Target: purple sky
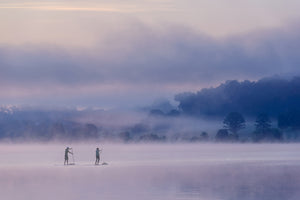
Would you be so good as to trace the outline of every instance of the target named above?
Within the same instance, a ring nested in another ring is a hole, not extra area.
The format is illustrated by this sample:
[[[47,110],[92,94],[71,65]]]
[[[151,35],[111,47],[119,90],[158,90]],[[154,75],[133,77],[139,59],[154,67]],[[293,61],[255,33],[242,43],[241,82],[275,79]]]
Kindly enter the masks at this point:
[[[255,80],[263,77],[277,75],[288,76],[299,75],[300,53],[300,24],[298,24],[300,3],[292,0],[283,1],[275,0],[248,0],[241,2],[233,0],[213,2],[206,0],[189,0],[185,1],[175,0],[130,0],[126,1],[114,0],[109,3],[100,0],[78,1],[35,1],[12,0],[0,2],[0,24],[1,28],[0,47],[0,104],[61,105],[93,106],[106,108],[121,107],[132,107],[150,104],[157,98],[173,99],[173,95],[185,91],[195,91],[205,87],[215,86],[228,79],[246,79]]]

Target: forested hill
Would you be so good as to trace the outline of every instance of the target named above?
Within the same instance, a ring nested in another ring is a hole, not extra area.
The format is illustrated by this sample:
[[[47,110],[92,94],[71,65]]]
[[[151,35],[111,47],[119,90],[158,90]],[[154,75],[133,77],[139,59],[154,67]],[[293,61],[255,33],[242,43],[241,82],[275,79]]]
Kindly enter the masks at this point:
[[[223,117],[230,112],[234,111],[241,113],[246,116],[252,116],[254,117],[261,113],[265,113],[272,117],[276,118],[280,115],[285,115],[293,113],[293,115],[297,115],[296,113],[300,113],[300,77],[295,77],[291,79],[273,78],[268,78],[257,81],[250,81],[246,80],[241,82],[234,80],[226,82],[214,88],[207,88],[195,93],[183,93],[176,95],[175,100],[179,101],[179,110],[181,110],[182,114],[193,116],[218,116]]]

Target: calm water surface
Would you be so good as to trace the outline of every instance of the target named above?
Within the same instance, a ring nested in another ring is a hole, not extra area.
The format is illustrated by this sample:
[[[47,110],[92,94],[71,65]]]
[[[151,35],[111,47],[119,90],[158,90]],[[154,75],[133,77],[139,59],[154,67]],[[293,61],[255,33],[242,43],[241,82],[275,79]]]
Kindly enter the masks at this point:
[[[72,200],[87,199],[120,199],[124,200],[141,199],[167,199],[232,200],[300,200],[300,144],[261,144],[257,145],[249,144],[164,144],[128,145],[106,144],[102,146],[101,161],[109,165],[93,166],[96,144],[79,144],[67,145],[73,147],[75,166],[63,166],[64,149],[66,145],[56,144],[49,144],[45,145],[35,144],[9,145],[3,143],[0,147],[0,199],[28,199],[32,200],[43,199],[68,199]]]

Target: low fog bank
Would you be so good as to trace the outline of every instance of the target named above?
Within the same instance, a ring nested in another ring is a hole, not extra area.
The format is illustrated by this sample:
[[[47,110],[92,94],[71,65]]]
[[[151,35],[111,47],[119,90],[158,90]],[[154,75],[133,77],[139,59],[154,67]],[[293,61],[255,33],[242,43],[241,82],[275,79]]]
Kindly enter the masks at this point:
[[[46,142],[95,142],[145,143],[149,142],[164,143],[175,143],[179,142],[192,143],[199,142],[203,143],[208,142],[294,142],[299,140],[297,129],[290,129],[278,128],[276,124],[266,116],[262,116],[260,120],[244,117],[238,113],[232,116],[230,115],[223,117],[207,118],[199,116],[198,117],[182,114],[174,109],[169,103],[162,102],[161,104],[135,111],[121,110],[105,110],[89,108],[83,109],[45,109],[10,107],[2,107],[0,111],[0,142]],[[158,108],[165,108],[164,112]],[[228,121],[224,120],[228,117]]]
[[[193,144],[175,144],[171,145],[161,144],[132,144],[128,145],[114,144],[103,144],[103,154],[101,154],[101,161],[105,161],[109,165],[99,166],[93,166],[96,144],[73,144],[76,166],[63,166],[63,160],[64,146],[55,144],[42,145],[38,144],[32,145],[1,145],[0,168],[2,172],[0,176],[1,198],[13,200],[18,199],[46,200],[59,199],[77,200],[82,199],[139,199],[143,200],[152,199],[194,199],[217,200],[255,200],[259,199],[270,200],[295,200],[299,199],[300,174],[299,145],[295,144],[205,144],[201,145]]]
[[[216,126],[217,122],[213,120],[198,119],[182,116],[161,116],[151,113],[151,110],[146,109],[136,111],[112,110],[105,110],[89,108],[85,109],[43,109],[15,107],[5,107],[3,106],[0,111],[0,141],[23,142],[37,141],[45,142],[58,141],[56,142],[72,141],[111,142],[179,142],[183,141],[187,142],[200,141],[203,136],[203,141],[208,141],[208,136],[207,132],[211,133],[215,133],[217,129],[220,125]],[[206,135],[201,136],[202,132]]]

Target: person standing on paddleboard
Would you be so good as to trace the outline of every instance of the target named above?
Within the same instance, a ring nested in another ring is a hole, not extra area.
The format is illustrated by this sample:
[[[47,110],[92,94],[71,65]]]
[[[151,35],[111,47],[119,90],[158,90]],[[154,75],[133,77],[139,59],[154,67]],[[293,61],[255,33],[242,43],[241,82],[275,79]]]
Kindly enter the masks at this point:
[[[68,166],[68,156],[69,152],[71,154],[74,154],[70,151],[68,150],[73,149],[68,147],[65,149],[65,156],[64,165],[67,164]]]
[[[99,165],[100,158],[100,154],[101,150],[98,149],[100,148],[96,148],[96,158],[95,165]]]

